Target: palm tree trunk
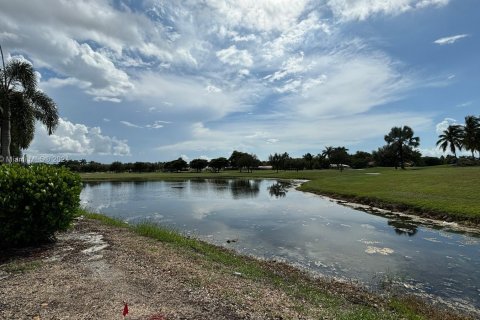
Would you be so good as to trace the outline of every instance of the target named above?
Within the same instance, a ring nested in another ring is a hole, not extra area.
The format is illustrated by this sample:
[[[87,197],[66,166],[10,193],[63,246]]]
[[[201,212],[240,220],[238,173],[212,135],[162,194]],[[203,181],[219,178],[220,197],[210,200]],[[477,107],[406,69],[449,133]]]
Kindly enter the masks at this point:
[[[1,159],[4,163],[8,163],[11,162],[10,146],[11,142],[10,121],[10,110],[6,108],[5,109],[4,116],[2,120],[1,131],[1,153],[2,159]]]

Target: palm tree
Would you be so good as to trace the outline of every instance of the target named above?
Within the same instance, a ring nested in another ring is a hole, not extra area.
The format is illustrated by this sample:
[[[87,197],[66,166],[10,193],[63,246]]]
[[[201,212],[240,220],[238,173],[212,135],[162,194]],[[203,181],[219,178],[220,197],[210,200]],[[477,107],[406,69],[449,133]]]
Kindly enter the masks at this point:
[[[402,127],[393,127],[389,133],[384,138],[388,145],[393,148],[396,154],[399,159],[400,165],[402,169],[405,169],[404,164],[404,158],[405,148],[418,147],[420,141],[419,137],[413,137],[414,133],[412,129],[408,126],[404,126]]]
[[[37,89],[37,78],[32,65],[26,62],[18,60],[11,60],[5,65],[3,53],[0,45],[0,51],[2,59],[2,67],[0,70],[0,119],[1,135],[0,139],[1,153],[4,162],[11,162],[11,150],[18,151],[28,147],[33,138],[35,120],[38,120],[46,126],[50,135],[58,124],[58,113],[56,105],[53,100],[44,93]]]
[[[447,129],[443,131],[443,134],[439,135],[439,139],[436,144],[438,146],[445,152],[448,147],[450,147],[450,151],[453,153],[455,158],[457,158],[456,154],[456,150],[462,150],[463,132],[462,126],[458,125],[450,125]]]
[[[330,146],[326,146],[324,150],[322,152],[322,156],[324,156],[326,158],[330,158],[330,157],[332,154],[334,150],[334,147]]]
[[[472,155],[472,158],[474,158],[474,151],[480,151],[479,145],[480,143],[478,140],[480,136],[480,119],[474,116],[465,116],[465,124],[463,127],[463,138],[462,143],[464,147],[467,151],[471,151]]]
[[[310,169],[311,171],[312,167],[313,155],[309,153],[307,153],[303,155],[303,158],[307,164],[309,170]]]

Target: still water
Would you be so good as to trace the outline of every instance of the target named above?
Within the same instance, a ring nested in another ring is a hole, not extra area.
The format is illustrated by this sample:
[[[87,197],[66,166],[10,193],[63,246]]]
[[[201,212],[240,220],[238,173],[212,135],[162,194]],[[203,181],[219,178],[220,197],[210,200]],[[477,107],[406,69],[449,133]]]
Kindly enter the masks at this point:
[[[133,223],[149,220],[167,226],[209,242],[234,249],[242,253],[264,258],[282,260],[324,275],[359,281],[374,289],[382,285],[413,292],[451,304],[463,309],[480,311],[480,234],[453,231],[435,226],[423,224],[393,215],[383,216],[371,214],[340,205],[327,198],[297,191],[291,183],[272,180],[205,180],[141,182],[106,182],[85,184],[81,196],[82,204],[88,209]]]

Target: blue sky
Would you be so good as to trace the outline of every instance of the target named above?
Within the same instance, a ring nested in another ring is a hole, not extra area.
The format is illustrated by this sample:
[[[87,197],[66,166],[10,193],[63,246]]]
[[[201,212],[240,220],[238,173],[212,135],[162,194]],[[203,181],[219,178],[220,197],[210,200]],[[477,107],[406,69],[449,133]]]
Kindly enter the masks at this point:
[[[480,25],[478,0],[248,0],[238,1],[216,0],[192,1],[80,1],[0,0],[0,42],[7,55],[30,61],[39,73],[40,87],[58,103],[61,119],[57,132],[49,137],[41,125],[37,126],[35,139],[26,153],[32,156],[51,156],[102,161],[164,161],[182,157],[187,159],[229,156],[233,150],[255,153],[262,159],[275,152],[288,152],[293,156],[320,153],[325,146],[345,146],[352,152],[357,150],[372,151],[384,144],[383,137],[393,126],[410,125],[421,140],[420,150],[426,155],[441,155],[435,144],[439,132],[451,123],[461,123],[466,115],[479,115],[480,42],[478,36]]]

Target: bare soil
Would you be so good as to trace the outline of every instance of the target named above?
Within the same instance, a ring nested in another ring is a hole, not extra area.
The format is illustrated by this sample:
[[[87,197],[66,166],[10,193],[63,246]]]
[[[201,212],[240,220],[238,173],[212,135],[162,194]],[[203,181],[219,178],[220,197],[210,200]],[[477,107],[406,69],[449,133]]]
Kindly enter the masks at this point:
[[[126,229],[109,227],[93,220],[79,219],[71,230],[59,235],[56,243],[36,249],[26,249],[5,254],[0,257],[0,319],[121,319],[125,300],[128,304],[129,312],[126,319],[280,319],[288,318],[305,319],[293,309],[295,304],[285,293],[244,278],[233,270],[229,273],[219,272],[213,268],[199,268],[198,262],[162,243],[136,235]]]

